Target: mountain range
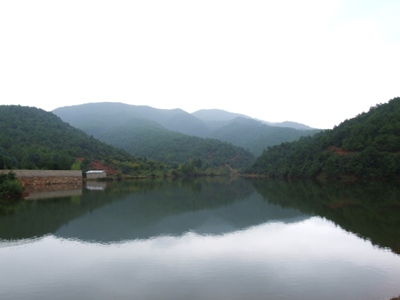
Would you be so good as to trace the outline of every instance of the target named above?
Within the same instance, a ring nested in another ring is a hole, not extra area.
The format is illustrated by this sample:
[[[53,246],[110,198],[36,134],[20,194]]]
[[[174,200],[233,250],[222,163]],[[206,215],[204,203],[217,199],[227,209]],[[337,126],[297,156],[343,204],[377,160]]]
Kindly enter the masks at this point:
[[[172,170],[181,171],[179,167],[183,164],[182,172],[186,174],[204,170],[208,172],[218,172],[242,169],[250,166],[254,161],[255,157],[248,151],[240,147],[214,139],[207,139],[186,135],[168,130],[155,122],[148,120],[130,124],[127,128],[117,117],[110,122],[105,118],[96,117],[92,119],[89,111],[86,120],[95,121],[99,123],[89,123],[97,135],[105,130],[103,126],[109,124],[116,131],[107,133],[110,140],[116,138],[128,148],[132,145],[142,150],[141,155],[134,155],[122,149],[101,141],[79,129],[63,121],[53,113],[32,107],[12,106],[0,105],[0,168],[17,169],[77,169],[86,170],[90,167],[104,169],[107,164],[113,171],[134,176],[161,175],[168,175]],[[125,111],[120,111],[121,117]]]
[[[105,102],[101,103],[93,103],[56,108],[53,112],[64,121],[107,143],[123,149],[133,154],[163,161],[173,161],[174,152],[183,150],[183,148],[176,149],[171,143],[182,146],[187,143],[200,143],[201,140],[192,137],[217,140],[230,143],[248,150],[255,156],[259,156],[268,146],[276,145],[284,142],[296,140],[302,136],[312,135],[319,131],[302,124],[292,122],[276,123],[270,123],[251,118],[245,115],[215,109],[207,110],[200,110],[190,114],[181,109],[159,109],[146,106],[139,106],[117,103]]]
[[[158,173],[166,175],[173,170],[186,174],[193,174],[198,171],[207,174],[220,174],[234,170],[272,177],[383,178],[400,178],[400,98],[394,98],[387,103],[378,105],[352,119],[346,120],[331,130],[301,130],[289,127],[272,126],[244,115],[218,110],[203,110],[190,114],[180,109],[166,110],[116,103],[97,103],[58,108],[53,113],[30,107],[0,105],[0,168],[66,169],[73,168],[86,169],[93,160],[111,164],[123,173],[135,176]],[[308,128],[300,124],[289,123],[284,125]]]

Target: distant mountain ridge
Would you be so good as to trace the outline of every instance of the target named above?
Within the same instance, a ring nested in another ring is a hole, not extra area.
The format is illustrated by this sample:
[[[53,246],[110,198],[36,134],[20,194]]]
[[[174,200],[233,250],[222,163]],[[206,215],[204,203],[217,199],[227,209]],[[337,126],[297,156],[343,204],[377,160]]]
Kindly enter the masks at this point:
[[[243,114],[233,113],[226,111],[218,109],[203,109],[197,111],[191,114],[202,120],[208,122],[217,123],[221,124],[223,122],[227,122],[237,118],[241,118],[252,119],[258,121],[262,123],[270,126],[283,127],[291,128],[301,130],[316,130],[316,128],[313,128],[304,124],[299,123],[290,121],[278,122],[270,122],[259,119],[252,118]]]
[[[300,130],[288,127],[300,125],[293,123],[285,123],[284,127],[272,126],[244,115],[216,109],[208,110],[200,110],[191,114],[179,109],[173,109],[169,110],[153,108],[148,106],[138,106],[119,103],[103,102],[56,108],[53,112],[65,121],[104,141],[129,151],[137,150],[137,147],[128,149],[126,147],[127,140],[119,139],[114,130],[126,131],[128,127],[132,131],[136,128],[141,128],[140,139],[137,133],[132,132],[132,138],[144,141],[147,129],[152,135],[157,131],[162,136],[171,135],[171,139],[176,138],[176,133],[198,137],[215,139],[248,149],[254,155],[260,155],[265,148],[288,141],[296,140],[301,137],[315,134],[319,130]],[[147,138],[147,147],[134,154],[143,155],[150,152],[154,153],[151,143]],[[168,134],[165,130],[171,131]],[[112,141],[108,138],[112,137]],[[310,128],[304,125],[305,128]]]
[[[53,112],[66,122],[107,143],[138,156],[178,165],[194,159],[201,161],[202,167],[211,168],[227,165],[232,168],[238,169],[250,166],[254,161],[255,157],[248,151],[240,147],[215,139],[201,137],[207,130],[206,125],[199,119],[179,109],[169,110],[154,109],[147,106],[136,106],[119,103],[93,103],[76,106],[72,106],[57,109]],[[191,135],[185,133],[191,131]]]
[[[219,121],[217,122],[225,121],[229,121],[238,117],[249,118],[249,119],[251,118],[247,116],[242,114],[234,113],[219,109],[203,109],[192,113],[192,115],[204,121]]]
[[[284,127],[291,128],[299,130],[314,130],[316,129],[300,123],[289,121],[285,121],[283,122],[264,122],[268,125],[280,127]]]

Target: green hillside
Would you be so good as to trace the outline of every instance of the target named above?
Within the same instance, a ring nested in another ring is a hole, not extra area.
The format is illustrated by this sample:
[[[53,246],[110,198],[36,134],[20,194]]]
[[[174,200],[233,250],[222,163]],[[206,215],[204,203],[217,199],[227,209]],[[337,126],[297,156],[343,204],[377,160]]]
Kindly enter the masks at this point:
[[[219,110],[204,110],[189,114],[179,109],[166,110],[153,108],[146,106],[138,106],[119,103],[93,103],[59,108],[54,111],[61,119],[105,142],[124,149],[133,154],[172,163],[181,163],[191,157],[201,157],[202,161],[207,161],[212,165],[221,164],[221,160],[214,162],[209,155],[203,152],[204,147],[218,147],[218,142],[209,139],[215,139],[226,143],[219,144],[229,152],[227,142],[248,150],[255,156],[259,156],[266,147],[288,141],[292,141],[304,136],[315,134],[318,130],[298,130],[286,127],[270,126],[260,121],[241,115]],[[192,138],[199,137],[206,138],[206,140]],[[235,147],[235,152],[242,151]],[[245,165],[250,160],[246,158]],[[203,142],[208,145],[201,146]],[[230,154],[226,159],[231,159]],[[241,162],[238,166],[244,166]]]
[[[297,141],[276,146],[270,147],[259,157],[248,172],[266,175],[272,177],[312,177],[323,176],[333,178],[347,177],[368,178],[400,178],[400,98],[395,98],[385,104],[380,104],[370,109],[368,113],[363,113],[352,119],[345,121],[338,126],[331,130],[326,130],[311,137],[304,137]]]
[[[110,130],[98,136],[99,139],[123,149],[133,154],[176,165],[181,164],[193,159],[201,160],[202,164],[202,168],[213,168],[228,165],[232,168],[237,169],[247,168],[254,162],[255,158],[251,153],[240,147],[214,139],[207,139],[186,135],[176,132],[169,131],[165,129],[151,128],[144,126],[136,126],[128,125]]]
[[[117,103],[100,103],[96,104],[89,104],[72,107],[61,108],[54,111],[65,121],[83,130],[104,142],[115,146],[135,155],[165,162],[176,166],[195,159],[201,161],[202,169],[213,168],[229,165],[230,168],[237,169],[247,168],[254,162],[255,158],[250,152],[240,147],[214,139],[209,139],[191,136],[175,131],[167,130],[162,124],[183,122],[186,117],[178,118],[177,114],[182,117],[180,110],[165,111],[144,107],[140,107]],[[190,128],[194,123],[182,124],[182,127]],[[154,121],[156,118],[160,123]]]
[[[232,143],[250,150],[254,155],[258,156],[262,154],[263,150],[270,146],[281,144],[283,142],[287,142],[296,140],[303,136],[310,136],[320,131],[318,130],[299,130],[292,128],[287,128],[267,125],[259,121],[252,119],[239,117],[232,120],[225,125],[213,131],[210,136],[214,138]]]
[[[106,144],[63,122],[56,115],[37,108],[17,106],[4,106],[0,107],[0,168],[13,169],[68,169],[75,168],[88,169],[94,162],[109,166],[114,169],[129,172],[132,165],[139,166],[142,172],[165,168],[164,164],[152,162],[146,162],[112,146]]]

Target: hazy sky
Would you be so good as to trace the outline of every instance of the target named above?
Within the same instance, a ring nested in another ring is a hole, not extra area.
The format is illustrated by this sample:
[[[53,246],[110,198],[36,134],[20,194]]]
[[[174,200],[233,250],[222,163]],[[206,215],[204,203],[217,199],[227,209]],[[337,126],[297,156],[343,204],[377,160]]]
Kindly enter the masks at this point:
[[[216,0],[162,0],[122,1],[94,0],[42,1],[0,0],[0,104],[20,104],[51,110],[61,106],[85,103],[110,101],[164,108],[181,108],[188,112],[206,108],[218,108],[273,122],[289,120],[320,128],[331,128],[379,103],[384,103],[400,94],[400,1],[396,0],[291,0],[256,1]]]

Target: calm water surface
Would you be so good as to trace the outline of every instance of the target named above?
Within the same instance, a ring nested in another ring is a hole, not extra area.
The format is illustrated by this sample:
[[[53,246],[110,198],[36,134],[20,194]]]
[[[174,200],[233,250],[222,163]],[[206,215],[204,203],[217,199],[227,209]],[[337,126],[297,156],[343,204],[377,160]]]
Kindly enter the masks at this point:
[[[321,185],[311,182],[292,182],[213,178],[186,180],[154,180],[106,183],[90,183],[81,190],[65,192],[61,194],[31,194],[30,199],[0,204],[0,299],[389,299],[400,294],[400,191],[397,186],[383,183],[346,185],[340,184]]]

